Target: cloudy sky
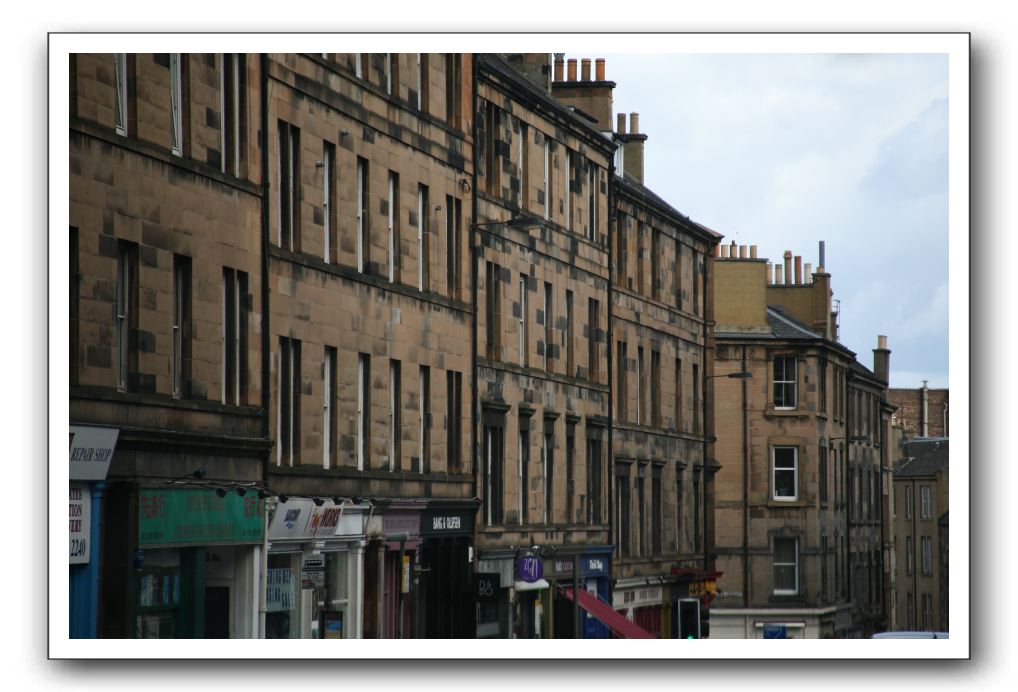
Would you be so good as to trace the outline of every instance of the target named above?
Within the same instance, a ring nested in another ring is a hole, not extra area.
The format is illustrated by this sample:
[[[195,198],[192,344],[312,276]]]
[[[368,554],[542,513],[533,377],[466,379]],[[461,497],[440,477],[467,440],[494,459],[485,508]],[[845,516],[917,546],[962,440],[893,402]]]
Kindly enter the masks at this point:
[[[888,335],[891,358],[891,387],[919,387],[925,378],[931,387],[948,387],[948,56],[867,53],[816,55],[606,55],[606,78],[615,81],[614,112],[639,112],[641,131],[646,132],[645,183],[683,213],[725,235],[725,242],[759,246],[759,256],[778,261],[787,249],[817,267],[819,240],[826,240],[826,262],[836,300],[841,300],[841,340],[870,368],[878,334]]]

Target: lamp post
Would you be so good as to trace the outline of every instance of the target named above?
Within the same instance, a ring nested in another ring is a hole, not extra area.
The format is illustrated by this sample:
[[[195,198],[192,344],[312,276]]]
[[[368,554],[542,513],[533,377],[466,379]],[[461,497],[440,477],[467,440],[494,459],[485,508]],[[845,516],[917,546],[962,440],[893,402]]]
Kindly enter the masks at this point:
[[[747,380],[753,377],[752,371],[742,370],[729,373],[709,375],[705,373],[703,377],[704,382],[702,399],[703,453],[702,457],[703,469],[701,481],[702,508],[703,558],[703,568],[705,572],[709,570],[708,528],[707,477],[707,467],[708,447],[710,442],[716,440],[708,431],[708,393],[707,382],[712,379],[721,378]]]

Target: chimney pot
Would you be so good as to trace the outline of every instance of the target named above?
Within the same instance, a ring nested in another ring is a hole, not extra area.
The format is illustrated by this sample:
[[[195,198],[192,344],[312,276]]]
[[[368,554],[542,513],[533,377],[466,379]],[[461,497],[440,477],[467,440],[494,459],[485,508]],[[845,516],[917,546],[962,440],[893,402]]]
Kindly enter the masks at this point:
[[[567,65],[568,81],[577,81],[577,59],[569,59]]]
[[[720,248],[721,254],[720,256],[724,258],[728,258],[730,256],[729,253],[729,246],[725,244],[719,246]]]
[[[887,335],[878,335],[878,349],[887,350]]]
[[[804,280],[806,284],[812,284],[812,267],[811,263],[805,263],[804,267]]]
[[[795,278],[795,284],[800,285],[803,283],[802,278],[802,256],[795,256],[794,260],[795,264]]]
[[[562,81],[564,74],[564,64],[565,62],[563,53],[556,53],[554,59],[554,81]]]
[[[623,113],[617,113],[617,125],[616,130],[618,134],[626,134],[626,115]]]
[[[597,81],[605,81],[605,58],[599,58],[595,60],[595,76]]]
[[[591,61],[588,57],[581,60],[581,81],[590,81],[591,69]]]
[[[790,284],[792,279],[792,252],[787,250],[783,254],[783,272],[784,284]]]
[[[748,250],[747,246],[743,245],[741,246],[740,247],[740,253],[739,257],[743,259],[748,258]]]
[[[640,132],[639,127],[639,114],[634,112],[635,113],[630,113],[630,134],[637,134]]]
[[[750,258],[753,259],[757,259],[758,255],[758,246],[754,245],[750,245]]]
[[[783,269],[782,265],[775,265],[775,271],[774,284],[777,285],[783,284]]]

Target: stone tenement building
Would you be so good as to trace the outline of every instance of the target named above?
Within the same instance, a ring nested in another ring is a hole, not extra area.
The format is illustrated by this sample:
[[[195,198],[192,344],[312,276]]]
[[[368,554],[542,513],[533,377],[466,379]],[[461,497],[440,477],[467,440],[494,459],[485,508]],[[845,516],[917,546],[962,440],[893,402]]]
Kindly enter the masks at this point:
[[[924,380],[923,386],[917,389],[894,388],[888,391],[889,402],[897,408],[894,419],[902,425],[905,435],[910,438],[921,437],[949,437],[949,389],[930,389]]]
[[[896,554],[896,597],[893,604],[896,614],[894,630],[949,632],[948,550],[949,546],[949,444],[946,438],[914,439],[904,443],[895,464],[893,491],[893,520]]]
[[[883,595],[881,462],[886,452],[885,433],[890,414],[885,397],[889,357],[883,337],[875,350],[873,372],[855,362],[855,354],[837,342],[829,275],[820,266],[814,274],[807,263],[804,281],[800,259],[786,252],[783,265],[772,268],[751,248],[722,245],[713,272],[716,324],[715,390],[714,401],[719,470],[715,484],[715,530],[720,578],[712,619],[712,636],[742,638],[799,638],[862,636],[881,626]],[[728,379],[724,374],[750,372],[752,379]]]
[[[548,54],[80,54],[70,60],[70,395],[72,507],[71,624],[72,636],[245,638],[470,637],[676,636],[674,604],[713,565],[711,427],[704,406],[711,358],[708,278],[718,235],[683,216],[642,184],[642,145],[636,115],[612,132],[611,82],[559,62],[553,76]],[[526,571],[531,558],[543,558],[543,575]]]

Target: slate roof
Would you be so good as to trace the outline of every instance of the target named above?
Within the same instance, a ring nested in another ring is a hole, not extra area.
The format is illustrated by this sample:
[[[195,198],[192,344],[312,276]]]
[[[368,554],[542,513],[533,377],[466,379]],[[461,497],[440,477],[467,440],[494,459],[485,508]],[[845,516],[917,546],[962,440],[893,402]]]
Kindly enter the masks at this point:
[[[658,207],[664,212],[686,222],[704,234],[715,240],[719,240],[725,236],[701,224],[697,223],[673,207],[666,201],[631,175],[624,172],[619,180],[621,188],[633,196],[639,197],[653,205]]]
[[[804,339],[815,340],[821,337],[807,325],[796,318],[779,306],[768,305],[767,310],[767,319],[774,338],[783,339]]]
[[[931,476],[949,465],[949,438],[920,438],[906,442],[904,452],[905,457],[893,474],[898,478],[925,476]]]

